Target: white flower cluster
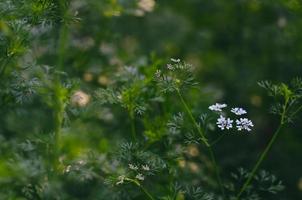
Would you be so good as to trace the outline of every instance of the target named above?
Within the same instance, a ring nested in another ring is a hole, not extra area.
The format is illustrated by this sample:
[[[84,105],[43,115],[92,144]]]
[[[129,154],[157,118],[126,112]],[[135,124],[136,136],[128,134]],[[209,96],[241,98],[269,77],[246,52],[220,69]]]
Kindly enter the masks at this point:
[[[237,115],[240,115],[247,114],[247,113],[244,109],[236,107],[234,108],[233,109],[232,107],[231,112]]]
[[[227,105],[226,104],[222,104],[216,103],[216,104],[209,106],[209,109],[213,111],[221,112],[223,108],[227,107]]]
[[[117,178],[118,180],[118,182],[116,182],[116,186],[117,185],[123,184],[126,181],[133,181],[135,179],[138,181],[144,181],[145,179],[144,172],[150,171],[150,167],[146,164],[139,167],[139,165],[131,164],[132,163],[128,164],[129,169],[135,171],[135,175],[136,174],[134,178],[131,178],[131,176],[121,175]]]
[[[229,129],[233,128],[233,124],[234,120],[224,117],[221,113],[216,123],[218,128],[222,129],[220,130],[225,130],[225,129],[229,130]],[[252,122],[252,121],[247,118],[239,118],[241,119],[236,119],[236,127],[238,131],[247,130],[247,131],[251,131],[252,129],[250,128],[254,126]],[[224,107],[225,109],[227,106],[227,104],[223,104],[217,103],[208,107],[212,111],[218,112],[222,112]],[[246,110],[245,109],[236,107],[231,109],[231,112],[238,116],[242,115],[247,114]]]
[[[218,127],[222,130],[226,129],[225,128],[229,130],[230,129],[234,126],[232,124],[233,122],[234,121],[229,118],[226,118],[221,115],[220,116],[217,120],[217,123],[216,123]]]
[[[136,165],[130,163],[129,165],[128,163],[128,165],[130,169],[135,171],[139,170],[139,167]],[[150,167],[146,164],[147,165],[141,165],[141,169],[145,171],[150,171]]]
[[[244,130],[251,131],[251,128],[249,128],[254,126],[251,120],[250,120],[246,118],[240,118],[240,120],[236,120],[236,122],[237,126],[236,126],[239,131]]]

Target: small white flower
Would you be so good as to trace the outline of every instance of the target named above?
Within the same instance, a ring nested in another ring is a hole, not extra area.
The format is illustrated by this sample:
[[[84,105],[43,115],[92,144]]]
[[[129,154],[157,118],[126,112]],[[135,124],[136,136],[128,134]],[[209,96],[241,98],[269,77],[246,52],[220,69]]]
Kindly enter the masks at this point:
[[[170,70],[174,70],[174,69],[173,65],[169,64],[167,64],[167,68]]]
[[[69,165],[64,169],[64,173],[69,173],[71,168],[71,165]]]
[[[209,109],[213,111],[221,112],[223,110],[221,109],[227,107],[227,104],[222,104],[216,103],[216,104],[209,106]]]
[[[80,165],[84,165],[85,163],[85,161],[83,160],[79,160],[78,163]]]
[[[146,178],[140,173],[136,175],[136,179],[137,179],[142,181]]]
[[[241,108],[235,107],[236,108],[232,108],[231,111],[233,113],[237,115],[242,115],[247,113],[246,110],[245,110]]]
[[[149,171],[150,169],[148,165],[142,165],[142,169],[146,171]]]
[[[116,184],[116,185],[123,184],[126,177],[124,176],[126,175],[122,175],[118,177],[118,181],[119,180]]]
[[[180,61],[180,59],[177,59],[171,58],[171,61],[177,63],[181,62]]]
[[[155,75],[158,79],[161,75],[161,70],[157,70],[155,74]]]
[[[139,0],[138,2],[138,6],[142,11],[149,12],[153,11],[154,8],[156,3],[155,0]]]
[[[240,120],[236,120],[236,124],[237,124],[236,126],[238,131],[244,130],[251,131],[251,128],[249,128],[254,126],[251,120],[250,120],[246,118],[240,118]]]
[[[136,170],[134,171],[138,170],[138,167],[132,164],[130,164],[128,165],[131,170]]]
[[[216,122],[217,125],[221,130],[228,129],[228,130],[233,127],[233,120],[229,119],[231,118],[226,118],[221,115],[220,116],[217,120],[217,124]]]

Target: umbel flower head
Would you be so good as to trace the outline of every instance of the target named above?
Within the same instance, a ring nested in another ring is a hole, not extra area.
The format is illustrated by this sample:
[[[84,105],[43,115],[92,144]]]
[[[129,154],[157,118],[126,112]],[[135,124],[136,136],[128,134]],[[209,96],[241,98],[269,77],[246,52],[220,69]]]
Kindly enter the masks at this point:
[[[180,91],[189,87],[193,87],[198,84],[197,83],[194,78],[194,76],[192,72],[192,67],[189,63],[183,62],[179,59],[171,58],[170,63],[160,69],[156,70],[154,78],[162,92],[166,93],[171,92]]]
[[[147,165],[142,165],[142,169],[146,171],[149,171],[150,169],[148,165],[146,164]]]
[[[236,115],[242,115],[247,113],[246,110],[245,110],[241,108],[235,107],[236,108],[232,108],[231,111],[233,113]]]
[[[116,185],[123,184],[126,177],[125,175],[122,175],[118,177],[118,181],[119,180],[116,184]]]
[[[236,127],[238,131],[247,130],[247,131],[251,131],[251,128],[255,125],[253,125],[252,121],[247,118],[239,118],[241,119],[236,119]],[[222,115],[220,115],[216,123],[218,128],[222,129],[220,130],[224,130],[227,129],[228,130],[233,128],[233,120],[229,118],[227,118]],[[227,107],[227,104],[223,104],[217,103],[208,107],[212,111],[218,112],[222,112],[222,109]],[[247,114],[247,111],[242,108],[236,107],[235,107],[231,109],[231,112],[238,116],[242,115]]]
[[[221,112],[223,108],[227,107],[227,104],[223,104],[217,103],[216,104],[209,106],[209,109],[213,111]]]
[[[138,167],[132,164],[130,164],[128,165],[131,170],[136,170],[134,171],[138,170]]]
[[[234,121],[229,118],[226,118],[221,115],[220,116],[217,120],[217,124],[216,122],[217,125],[221,130],[228,129],[228,130],[232,128],[233,126],[232,124],[233,122]]]
[[[137,174],[135,178],[141,181],[142,181],[146,178],[140,173],[138,174]]]
[[[255,126],[253,125],[252,121],[246,118],[240,118],[240,120],[236,120],[236,122],[237,126],[236,126],[238,131],[244,130],[251,131],[251,127]]]

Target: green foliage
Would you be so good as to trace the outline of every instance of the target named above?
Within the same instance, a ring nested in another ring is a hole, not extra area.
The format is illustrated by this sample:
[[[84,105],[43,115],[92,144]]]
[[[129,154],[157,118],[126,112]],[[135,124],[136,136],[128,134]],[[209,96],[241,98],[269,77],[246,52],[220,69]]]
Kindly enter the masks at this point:
[[[290,77],[301,76],[301,43],[300,24],[301,6],[298,1],[215,1],[209,0],[201,1],[189,0],[185,1],[123,0],[1,0],[0,6],[0,199],[34,200],[38,199],[75,200],[85,199],[90,200],[240,200],[301,199],[301,189],[296,187],[300,168],[301,139],[299,118],[301,109],[302,87],[301,77],[290,81]],[[222,131],[217,125],[218,116],[236,116],[227,112],[213,112],[208,109],[210,104],[224,101],[250,109],[249,116],[255,124],[252,134],[236,133],[235,118],[233,129]],[[264,81],[259,83],[275,101],[271,112],[281,117],[279,123],[264,114],[267,102],[272,100],[260,95],[255,83],[260,79],[272,79],[275,83]],[[284,138],[280,148],[273,148],[278,134]],[[238,166],[254,166],[251,171],[242,169],[232,173]],[[260,166],[276,173],[276,176],[264,170],[259,170]],[[254,159],[262,151],[260,158]],[[183,59],[174,59],[170,57],[179,57]]]
[[[275,99],[275,103],[271,108],[271,113],[282,116],[284,113],[284,122],[293,122],[293,119],[297,113],[301,110],[301,102],[302,94],[301,96],[302,87],[302,83],[301,78],[296,78],[291,81],[290,85],[287,85],[283,83],[279,84],[273,84],[269,81],[265,81],[259,82],[259,84],[262,88],[266,89],[269,95]]]
[[[192,66],[184,62],[183,63],[178,59],[171,59],[172,63],[171,64],[167,64],[166,68],[162,69],[164,71],[158,70],[157,70],[155,74],[155,78],[159,87],[161,91],[165,93],[167,92],[171,92],[184,89],[190,86],[194,86],[197,84],[194,79],[191,70]]]

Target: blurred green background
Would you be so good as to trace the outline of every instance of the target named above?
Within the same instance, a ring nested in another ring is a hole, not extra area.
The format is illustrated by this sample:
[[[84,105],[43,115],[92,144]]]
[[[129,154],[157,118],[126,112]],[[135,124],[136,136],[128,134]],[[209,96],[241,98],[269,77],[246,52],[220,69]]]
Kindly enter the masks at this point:
[[[231,135],[225,138],[221,145],[215,146],[219,162],[226,171],[242,166],[249,169],[255,161],[258,155],[267,143],[277,125],[277,119],[268,112],[272,100],[266,97],[265,92],[257,86],[257,81],[270,80],[278,82],[289,82],[292,78],[302,76],[302,3],[298,0],[172,0],[138,0],[72,0],[68,6],[68,13],[74,20],[69,23],[65,32],[64,59],[61,70],[66,72],[70,78],[78,79],[80,90],[91,96],[97,88],[105,87],[112,82],[111,78],[124,66],[147,67],[157,62],[165,64],[172,58],[179,58],[193,65],[200,87],[196,94],[192,94],[192,104],[198,110],[216,101],[246,107],[256,127],[253,133],[244,135]],[[4,0],[1,4],[0,30],[5,34],[6,22],[26,18],[31,27],[13,37],[15,42],[25,31],[27,40],[18,45],[14,43],[12,48],[16,50],[17,57],[14,62],[10,62],[5,74],[9,74],[28,63],[53,66],[57,65],[57,41],[60,28],[55,23],[61,19],[51,19],[57,13],[47,7],[35,7],[35,1],[24,1],[16,2]],[[97,110],[94,114],[84,112],[70,118],[65,147],[71,146],[71,158],[86,148],[94,148],[101,152],[109,152],[111,146],[130,136],[120,131],[128,128],[128,122],[117,108]],[[286,189],[283,193],[284,199],[302,200],[302,125],[300,116],[296,122],[285,129],[262,167],[273,172],[284,182]],[[2,143],[8,141],[17,143],[35,135],[44,135],[52,131],[53,124],[49,109],[37,98],[22,105],[9,105],[6,100],[1,100],[0,117],[0,131]],[[1,78],[3,86],[12,79]],[[0,174],[3,175],[5,170],[0,161]],[[1,53],[7,52],[2,41]]]

